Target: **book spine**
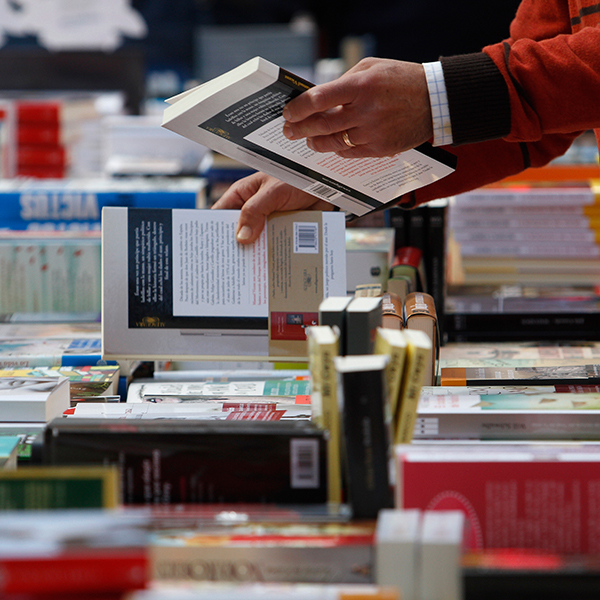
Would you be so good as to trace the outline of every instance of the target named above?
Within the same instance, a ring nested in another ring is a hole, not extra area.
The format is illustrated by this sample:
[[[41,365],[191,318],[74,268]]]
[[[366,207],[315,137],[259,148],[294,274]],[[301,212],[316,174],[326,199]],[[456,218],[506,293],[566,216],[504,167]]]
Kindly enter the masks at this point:
[[[600,248],[596,242],[571,243],[563,246],[554,241],[548,242],[496,242],[492,241],[478,242],[460,242],[460,255],[465,257],[490,256],[540,258],[567,258],[584,259],[595,258],[600,255]]]
[[[559,339],[565,339],[597,340],[600,327],[600,312],[568,312],[546,313],[541,312],[536,314],[526,313],[480,313],[476,314],[462,313],[451,313],[445,315],[445,328],[449,341],[458,342],[463,341],[525,341]]]
[[[457,195],[454,200],[457,207],[471,207],[476,208],[480,207],[515,206],[520,208],[526,206],[534,207],[535,206],[546,207],[570,205],[581,206],[598,204],[598,199],[590,188],[555,189],[547,189],[549,190],[529,189],[525,191],[505,190],[500,191],[492,190],[480,190]]]
[[[447,248],[447,204],[445,201],[442,205],[428,206],[426,229],[427,249],[425,256],[425,271],[427,279],[427,289],[434,301],[437,315],[437,323],[441,345],[445,343],[446,337],[444,327],[445,301],[447,293],[446,260]]]
[[[422,338],[428,336],[417,330],[413,332],[404,330],[407,336],[407,349],[399,404],[396,411],[394,432],[395,438],[395,443],[410,443],[413,436],[414,428],[417,416],[418,405],[421,389],[424,383],[428,367],[431,360],[432,346],[426,345],[424,340],[419,344],[414,342],[414,334]]]
[[[326,329],[326,333],[331,332],[330,341],[321,341],[315,338],[314,327],[309,328],[307,334],[309,353],[309,363],[312,381],[311,399],[312,419],[318,426],[323,428],[328,433],[327,448],[328,493],[328,502],[342,503],[341,444],[341,431],[340,414],[337,396],[337,377],[334,363],[334,359],[339,353],[339,336],[327,326],[318,326]]]
[[[331,538],[321,547],[314,545],[308,538],[301,546],[298,542],[293,546],[278,544],[273,547],[262,547],[256,542],[251,541],[246,545],[238,541],[235,545],[217,545],[213,544],[180,546],[168,545],[163,546],[156,542],[150,545],[151,576],[154,581],[197,582],[224,582],[238,584],[256,582],[285,583],[372,584],[371,574],[372,556],[372,540],[354,543],[335,544],[335,538]],[[286,593],[280,597],[289,598]]]
[[[345,450],[346,470],[349,501],[354,518],[376,518],[380,509],[392,507],[391,483],[389,477],[389,460],[390,438],[389,426],[386,421],[385,394],[385,375],[383,369],[382,370],[340,372],[340,389],[343,396],[342,405],[342,424]],[[336,367],[339,373],[339,367],[341,359],[336,359]]]
[[[0,582],[0,590],[3,594],[94,593],[104,592],[109,593],[145,588],[149,580],[149,561],[146,548],[128,550],[115,549],[73,552],[65,552],[55,556],[0,558],[0,567],[3,576]]]

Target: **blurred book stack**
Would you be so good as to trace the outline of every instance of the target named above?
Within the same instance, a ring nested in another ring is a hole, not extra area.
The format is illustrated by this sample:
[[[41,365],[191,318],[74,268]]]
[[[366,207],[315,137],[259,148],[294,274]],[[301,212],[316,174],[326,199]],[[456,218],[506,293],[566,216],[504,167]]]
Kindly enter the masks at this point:
[[[449,238],[448,296],[445,323],[449,341],[501,341],[543,339],[597,339],[600,320],[598,286],[600,275],[598,232],[600,224],[600,208],[596,185],[490,188],[459,195],[452,199],[448,210]]]

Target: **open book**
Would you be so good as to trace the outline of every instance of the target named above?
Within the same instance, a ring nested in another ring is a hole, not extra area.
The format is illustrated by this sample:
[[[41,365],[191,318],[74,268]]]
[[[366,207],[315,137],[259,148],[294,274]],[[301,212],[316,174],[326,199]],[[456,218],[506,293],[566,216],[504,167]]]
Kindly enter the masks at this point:
[[[282,133],[283,122],[282,111],[286,103],[313,85],[261,57],[255,57],[223,75],[167,100],[170,105],[164,111],[162,126],[251,167],[264,172],[331,203],[352,214],[360,216],[396,200],[402,195],[431,183],[451,173],[456,163],[455,156],[441,149],[426,144],[391,157],[349,159],[340,157],[334,153],[316,153],[309,149],[304,140],[289,141]]]

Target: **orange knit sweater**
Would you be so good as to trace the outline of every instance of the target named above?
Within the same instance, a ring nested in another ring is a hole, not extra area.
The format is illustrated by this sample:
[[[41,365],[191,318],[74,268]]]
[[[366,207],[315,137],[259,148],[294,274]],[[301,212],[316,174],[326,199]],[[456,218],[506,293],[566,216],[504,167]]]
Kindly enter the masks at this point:
[[[441,58],[446,84],[455,146],[445,148],[457,155],[458,165],[455,173],[402,199],[401,204],[408,207],[433,199],[473,189],[519,172],[530,166],[542,166],[554,158],[563,154],[582,131],[594,129],[600,143],[600,4],[595,0],[523,0],[510,27],[510,37],[499,43],[485,47],[480,53]]]

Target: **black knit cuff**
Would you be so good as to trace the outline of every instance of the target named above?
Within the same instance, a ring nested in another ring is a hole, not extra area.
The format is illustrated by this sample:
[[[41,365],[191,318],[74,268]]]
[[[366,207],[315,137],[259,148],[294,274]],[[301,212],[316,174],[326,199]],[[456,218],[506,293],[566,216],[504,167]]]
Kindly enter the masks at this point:
[[[510,131],[511,121],[509,92],[504,79],[499,69],[488,55],[482,52],[441,58],[449,107],[453,138],[453,143],[457,145],[478,142],[505,137]]]

